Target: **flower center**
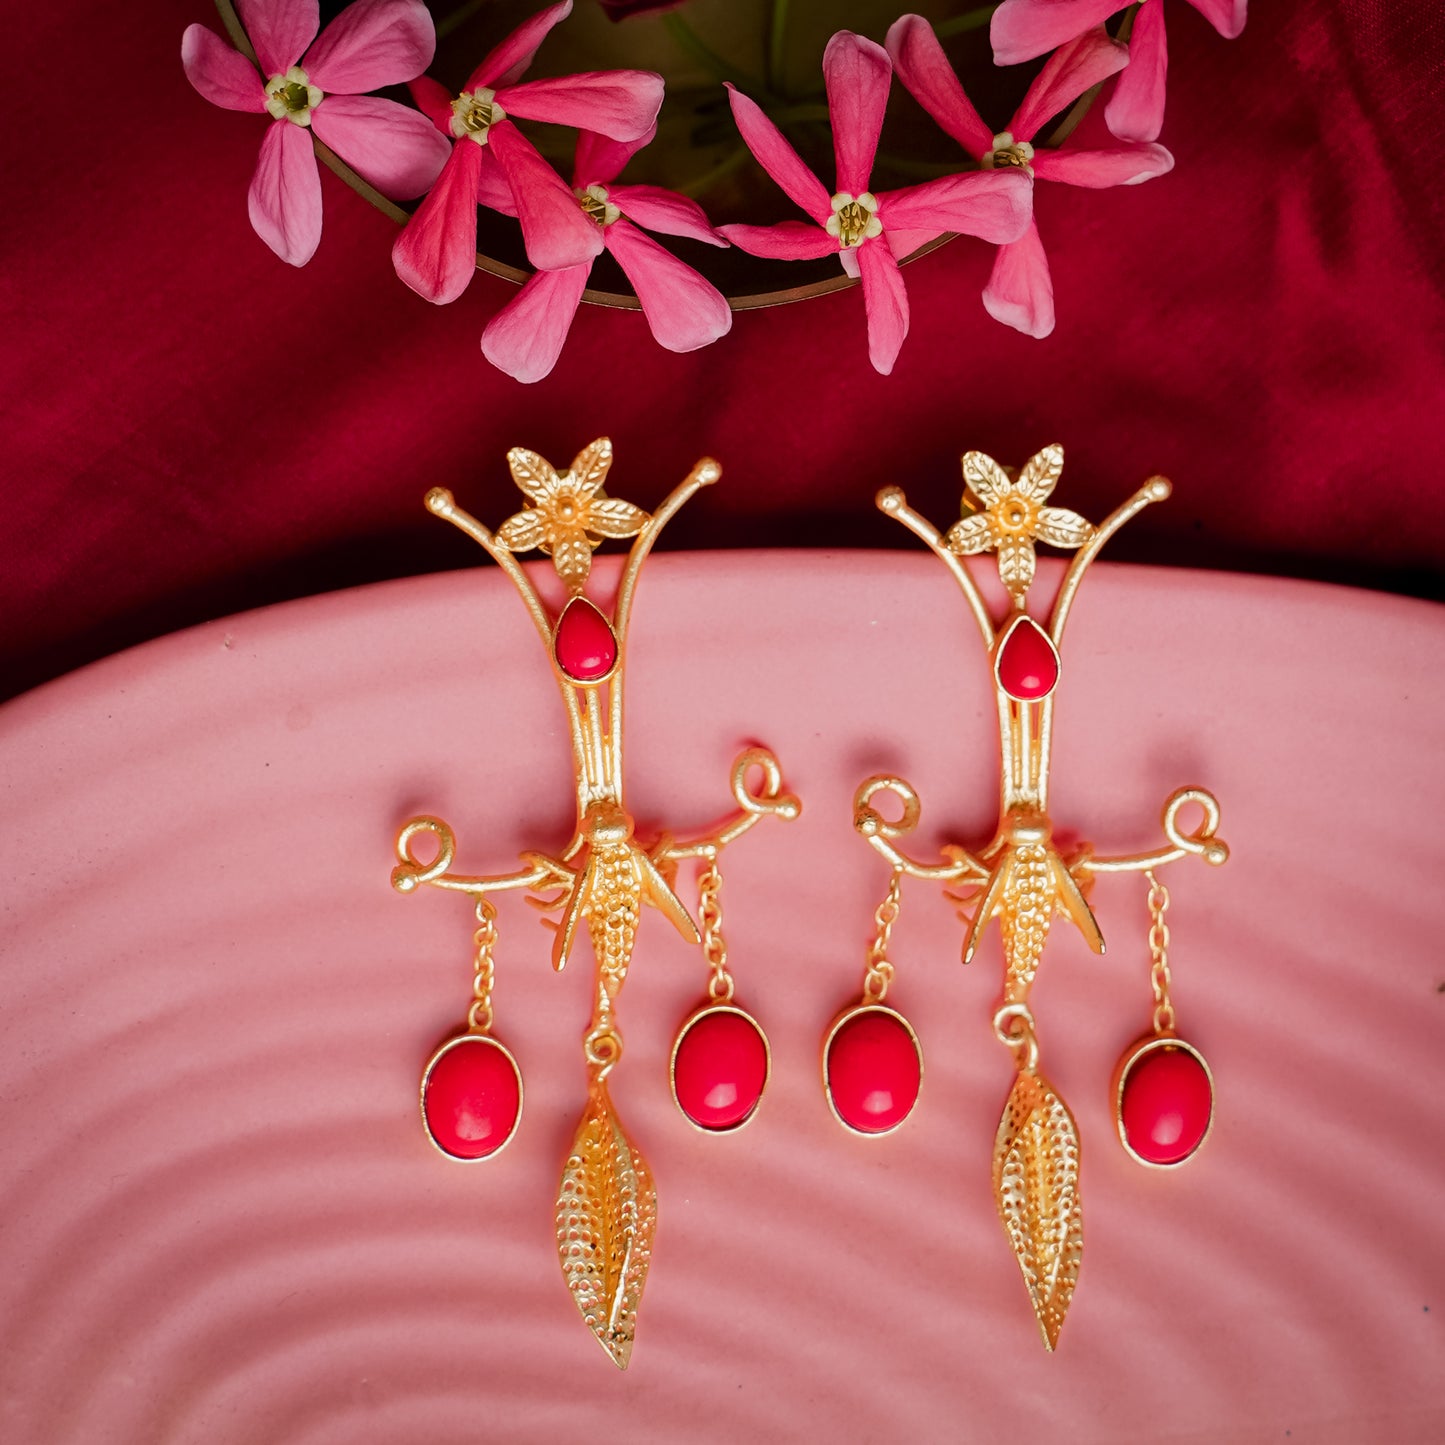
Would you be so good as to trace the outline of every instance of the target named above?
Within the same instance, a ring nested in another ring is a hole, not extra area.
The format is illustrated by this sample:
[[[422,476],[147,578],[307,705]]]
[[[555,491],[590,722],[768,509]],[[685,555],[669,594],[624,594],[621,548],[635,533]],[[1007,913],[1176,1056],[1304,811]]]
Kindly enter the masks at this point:
[[[610,201],[607,189],[603,186],[596,184],[574,191],[582,210],[599,226],[604,227],[618,220],[621,214],[620,209]]]
[[[266,110],[276,119],[287,119],[299,125],[309,126],[311,110],[324,98],[324,92],[310,82],[306,72],[298,66],[293,66],[285,73],[272,76],[264,88]]]
[[[1032,535],[1036,516],[1036,509],[1030,502],[1016,495],[1005,497],[993,514],[995,522],[1002,533]]]
[[[490,127],[506,117],[505,109],[495,100],[495,91],[483,87],[473,91],[463,91],[452,102],[451,133],[458,138],[468,137],[480,145],[485,145]]]
[[[879,206],[877,198],[871,192],[864,192],[855,197],[848,193],[837,193],[831,200],[833,211],[826,224],[828,234],[837,238],[841,249],[858,247],[865,240],[881,234],[884,225],[876,214]]]
[[[564,523],[573,523],[578,519],[579,511],[575,500],[571,495],[561,494],[557,500],[555,509],[557,518]]]
[[[994,150],[982,158],[983,168],[1018,168],[1033,176],[1031,164],[1035,153],[1031,144],[1025,141],[1016,142],[1010,132],[995,134],[993,140]]]

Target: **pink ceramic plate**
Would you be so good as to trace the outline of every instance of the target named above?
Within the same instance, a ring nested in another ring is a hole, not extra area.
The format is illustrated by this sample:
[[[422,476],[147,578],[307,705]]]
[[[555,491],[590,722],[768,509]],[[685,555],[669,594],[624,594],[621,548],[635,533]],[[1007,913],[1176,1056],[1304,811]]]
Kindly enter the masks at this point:
[[[1149,1020],[1144,883],[1104,877],[1093,898],[1111,949],[1102,960],[1057,928],[1034,993],[1046,1066],[1082,1131],[1086,1244],[1081,1279],[1057,1355],[1046,1356],[992,1202],[989,1152],[1012,1069],[988,1024],[1000,983],[996,935],[969,970],[957,962],[963,927],[935,888],[907,885],[891,1000],[919,1029],[927,1061],[920,1109],[897,1133],[869,1141],[843,1133],[820,1095],[818,1042],[834,1011],[854,997],[885,868],[850,829],[853,787],[873,770],[900,769],[925,800],[917,849],[991,831],[996,749],[987,670],[960,597],[928,555],[659,555],[642,581],[632,641],[628,798],[642,825],[687,830],[728,813],[730,758],[753,739],[774,747],[806,809],[798,823],[766,822],[726,854],[724,904],[740,999],[770,1031],[774,1077],[757,1119],[735,1136],[703,1137],[678,1116],[666,1085],[671,1038],[707,981],[701,958],[649,913],[622,1004],[628,1047],[613,1097],[658,1180],[660,1226],[630,1372],[617,1373],[578,1319],[555,1262],[551,1201],[582,1098],[588,967],[552,974],[546,934],[516,896],[501,903],[497,1030],[522,1062],[527,1104],[518,1137],[491,1164],[450,1165],[422,1137],[416,1097],[421,1064],[461,1018],[469,995],[471,914],[462,897],[390,890],[391,838],[408,815],[434,810],[457,829],[459,867],[492,871],[569,834],[570,757],[560,705],[534,632],[504,578],[491,566],[291,604],[185,632],[97,665],[0,710],[4,962],[0,974],[0,1439],[29,1442],[474,1442],[478,1440],[1421,1440],[1441,1438],[1445,1061],[1439,903],[1445,860],[1441,611],[1401,599],[1260,579],[1102,566],[1086,580],[1066,643],[1054,765],[1054,817],[1110,852],[1150,846],[1165,795],[1186,782],[1217,791],[1233,860],[1219,871],[1189,859],[1169,869],[1179,1027],[1208,1054],[1219,1090],[1215,1129],[1197,1161],[1168,1176],[1132,1164],[1113,1135],[1107,1088],[1115,1059]]]

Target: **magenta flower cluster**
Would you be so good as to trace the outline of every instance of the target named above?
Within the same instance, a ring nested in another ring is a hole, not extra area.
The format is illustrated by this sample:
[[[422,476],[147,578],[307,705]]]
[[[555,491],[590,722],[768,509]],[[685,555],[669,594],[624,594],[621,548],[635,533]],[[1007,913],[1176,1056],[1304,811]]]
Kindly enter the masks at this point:
[[[555,366],[597,255],[606,248],[626,273],[656,341],[677,353],[704,347],[730,330],[731,308],[713,285],[646,233],[685,237],[769,257],[806,260],[837,254],[844,271],[862,281],[871,363],[889,373],[908,331],[909,309],[899,261],[940,233],[968,233],[1000,247],[983,300],[990,315],[1028,334],[1043,337],[1054,328],[1052,283],[1032,206],[1035,179],[1098,188],[1140,182],[1171,169],[1173,158],[1156,140],[1162,121],[1166,65],[1163,0],[1142,0],[1127,44],[1110,37],[1102,23],[1120,8],[1117,0],[1004,0],[991,19],[996,62],[1014,64],[1053,51],[1005,130],[992,132],[969,101],[929,23],[910,14],[893,23],[883,46],[845,30],[832,37],[822,61],[837,165],[833,192],[812,172],[753,100],[728,86],[732,114],[753,156],[808,219],[769,226],[713,225],[696,201],[656,186],[617,183],[626,163],[654,137],[664,82],[652,72],[620,70],[527,81],[524,76],[547,33],[570,13],[572,0],[561,0],[529,19],[484,58],[457,96],[424,74],[436,49],[433,23],[421,0],[356,0],[321,32],[317,0],[235,0],[256,64],[200,24],[185,31],[181,59],[193,87],[217,106],[271,116],[249,192],[251,225],[280,258],[300,267],[314,255],[322,231],[321,187],[309,130],[381,193],[397,201],[424,197],[393,246],[395,272],[415,292],[439,305],[459,298],[474,272],[478,205],[517,218],[534,275],[485,327],[481,344],[488,361],[523,382],[540,380]],[[874,193],[870,178],[894,74],[973,162],[968,170],[917,186]],[[1105,80],[1114,83],[1104,116],[1116,143],[1103,149],[1034,147],[1040,128]],[[541,156],[515,122],[520,119],[576,128],[578,139],[570,183]],[[1226,37],[1240,33],[1248,0],[1188,0]],[[416,109],[365,92],[408,83]]]

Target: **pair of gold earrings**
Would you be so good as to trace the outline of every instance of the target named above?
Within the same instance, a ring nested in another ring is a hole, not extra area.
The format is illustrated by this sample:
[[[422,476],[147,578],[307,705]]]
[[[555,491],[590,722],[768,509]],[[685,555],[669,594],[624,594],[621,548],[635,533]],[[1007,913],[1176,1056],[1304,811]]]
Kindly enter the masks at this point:
[[[533,452],[514,448],[507,461],[527,504],[492,533],[438,488],[426,506],[467,533],[509,574],[549,652],[568,717],[576,771],[577,825],[561,853],[526,852],[516,872],[478,877],[453,872],[457,844],[449,826],[432,816],[413,819],[399,832],[393,886],[405,893],[427,883],[475,898],[473,997],[463,1031],[436,1050],[422,1072],[421,1105],[425,1133],[447,1158],[471,1162],[494,1157],[518,1129],[523,1083],[515,1058],[491,1032],[496,913],[490,894],[524,889],[554,930],[553,967],[562,970],[584,925],[596,960],[591,1019],[583,1042],[588,1094],[556,1196],[556,1238],[564,1279],[584,1320],[618,1366],[628,1366],[656,1222],[656,1192],[648,1165],[620,1123],[606,1085],[624,1050],[616,1011],[644,904],[655,908],[702,951],[709,973],[706,996],[680,1028],[671,1055],[672,1096],[687,1119],[703,1132],[731,1133],[753,1118],[772,1069],[766,1034],[735,999],[722,930],[720,852],[764,817],[797,818],[802,805],[783,788],[779,761],[763,747],[742,752],[731,771],[737,813],[719,829],[685,842],[664,833],[643,846],[622,797],[623,685],[627,633],[640,569],[665,523],[721,469],[705,458],[652,514],[604,492],[612,445],[604,438],[586,447],[562,474]],[[1169,482],[1154,477],[1096,528],[1075,513],[1045,504],[1062,471],[1062,448],[1048,446],[1013,474],[979,452],[965,454],[963,517],[944,534],[917,514],[896,487],[878,493],[878,507],[910,528],[944,561],[964,594],[993,667],[1002,749],[1000,820],[993,839],[975,852],[950,844],[937,863],[911,859],[897,844],[919,822],[919,797],[902,777],[874,776],[855,795],[855,828],[890,865],[891,877],[867,954],[861,997],[837,1016],[823,1038],[823,1085],[834,1116],[857,1135],[890,1134],[913,1111],[922,1081],[922,1050],[912,1026],[885,1001],[895,970],[888,953],[905,875],[947,884],[968,928],[962,958],[969,962],[990,919],[999,917],[1005,963],[1004,996],[992,1022],[1017,1071],[994,1142],[995,1197],[1047,1348],[1053,1350],[1076,1283],[1082,1252],[1078,1133],[1067,1106],[1043,1073],[1029,994],[1054,914],[1064,914],[1098,953],[1104,941],[1087,899],[1096,875],[1138,870],[1150,883],[1153,1028],[1121,1057],[1113,1083],[1115,1121],[1122,1144],[1142,1164],[1169,1169],[1196,1152],[1212,1124],[1213,1084],[1201,1054],[1177,1036],[1170,992],[1166,891],[1153,870],[1189,854],[1224,863],[1217,801],[1201,788],[1179,789],[1162,810],[1166,846],[1145,854],[1100,858],[1087,845],[1061,853],[1047,812],[1053,698],[1060,674],[1059,644],[1082,574],[1114,531],[1146,506],[1169,496]],[[1038,540],[1074,552],[1045,628],[1026,611]],[[594,550],[604,538],[633,538],[610,617],[585,594]],[[554,618],[514,556],[536,548],[551,556],[568,598]],[[997,624],[962,558],[992,552],[1010,601]],[[700,866],[697,922],[677,894],[678,866],[692,860]],[[902,801],[902,816],[890,822],[874,802],[889,792]],[[413,847],[423,835],[435,839],[436,855],[424,862]],[[1194,804],[1202,822],[1185,832],[1179,813]]]

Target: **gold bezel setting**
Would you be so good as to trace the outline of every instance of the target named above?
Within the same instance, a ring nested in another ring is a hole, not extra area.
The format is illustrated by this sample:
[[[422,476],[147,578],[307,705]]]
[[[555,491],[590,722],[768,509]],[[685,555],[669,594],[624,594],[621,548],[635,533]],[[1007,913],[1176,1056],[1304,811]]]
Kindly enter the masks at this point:
[[[897,1010],[881,1002],[865,1001],[846,1006],[834,1019],[823,1037],[820,1064],[824,1094],[830,1111],[839,1124],[855,1136],[868,1139],[882,1138],[894,1133],[905,1124],[917,1108],[922,1095],[925,1069],[924,1053],[918,1034],[908,1019]],[[841,1115],[834,1100],[828,1065],[829,1055],[834,1038],[846,1024],[866,1013],[880,1013],[888,1015],[902,1025],[913,1046],[919,1065],[918,1089],[913,1101],[900,1119],[884,1130],[860,1130]]]
[[[1134,1161],[1147,1168],[1163,1172],[1175,1170],[1188,1163],[1198,1155],[1212,1132],[1215,1118],[1215,1087],[1213,1075],[1206,1058],[1198,1048],[1171,1033],[1146,1034],[1129,1047],[1116,1064],[1111,1083],[1111,1099],[1116,1132],[1124,1149]],[[1128,1074],[1140,1061],[1152,1053],[1170,1050],[1181,1051],[1190,1055],[1202,1069],[1210,1091],[1209,1118],[1199,1140],[1188,1153],[1173,1161],[1162,1163],[1144,1158],[1130,1144],[1125,1129],[1122,1110],[1123,1096]]]
[[[489,1162],[498,1156],[514,1138],[520,1126],[524,1104],[524,1085],[520,1068],[510,1049],[488,1033],[469,1032],[448,1039],[433,1052],[422,1073],[419,1092],[419,1103],[424,1132],[429,1143],[448,1161],[463,1164],[477,1164]],[[500,1051],[510,1065],[517,1081],[518,1099],[516,1116],[505,1138],[486,1154],[467,1156],[452,1153],[439,1143],[432,1132],[427,1114],[426,1103],[427,1090],[434,1070],[441,1059],[461,1045],[484,1044]]]
[[[731,1002],[709,1002],[698,1007],[679,1028],[673,1043],[669,1058],[669,1081],[671,1094],[678,1111],[690,1126],[699,1133],[710,1136],[735,1134],[753,1121],[757,1116],[771,1079],[772,1057],[770,1041],[766,1032],[752,1014]],[[748,1022],[762,1041],[765,1065],[764,1074],[757,1098],[746,1114],[734,1124],[715,1128],[700,1124],[686,1111],[678,1097],[676,1083],[676,1061],[683,1042],[690,1030],[705,1017],[716,1013],[730,1013],[739,1016]]]

